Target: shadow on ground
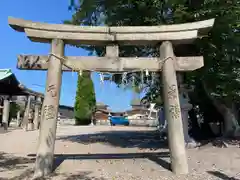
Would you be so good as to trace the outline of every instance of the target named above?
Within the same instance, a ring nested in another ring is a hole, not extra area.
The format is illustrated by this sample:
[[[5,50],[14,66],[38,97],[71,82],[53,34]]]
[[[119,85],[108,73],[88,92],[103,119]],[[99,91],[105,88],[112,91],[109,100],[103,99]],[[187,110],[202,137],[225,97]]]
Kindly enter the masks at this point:
[[[167,148],[167,141],[164,140],[160,138],[159,133],[155,130],[153,131],[112,131],[102,132],[91,134],[83,134],[67,136],[59,137],[58,140],[68,141],[75,142],[83,144],[104,143],[105,144],[116,147],[128,148],[132,148],[136,147],[142,149],[165,149]]]
[[[156,163],[164,168],[168,170],[170,170],[170,163],[169,163],[161,158],[169,158],[169,152],[157,152],[159,153],[153,152],[149,152],[151,153],[133,153],[105,154],[55,154],[55,161],[54,170],[59,167],[64,160],[101,160],[120,159],[134,159],[145,158],[150,160]],[[36,154],[29,154],[30,157],[36,156]],[[32,160],[35,160],[35,158],[32,158]]]
[[[0,173],[9,172],[16,170],[20,170],[21,173],[18,175],[14,177],[8,178],[1,178],[0,176],[0,180],[16,180],[31,179],[33,176],[33,163],[35,162],[35,158],[29,158],[19,157],[13,156],[3,152],[0,152]],[[38,180],[49,180],[53,178],[54,177],[61,175],[62,178],[60,179],[65,180],[73,180],[78,179],[91,180],[105,180],[104,178],[100,178],[92,177],[91,174],[93,172],[80,172],[76,174],[60,174],[54,173],[50,176],[46,178],[41,178]],[[56,163],[60,163],[58,162],[61,161],[61,155],[59,158],[57,154],[56,157]],[[74,157],[74,155],[71,156]]]
[[[9,130],[4,130],[3,127],[0,127],[0,134],[6,134],[11,132],[13,130],[11,130],[7,129]]]
[[[15,170],[24,168],[28,167],[27,164],[34,163],[34,160],[29,159],[31,158],[18,157],[14,156],[1,152],[0,153],[0,172],[8,171],[11,170]]]
[[[48,177],[35,179],[36,180],[50,180],[55,177],[60,176],[61,176],[61,180],[80,180],[78,179],[85,180],[107,180],[104,178],[99,178],[91,176],[91,173],[93,172],[78,172],[80,173],[72,174],[60,174],[54,173],[49,176]],[[27,178],[28,179],[32,179],[34,173],[32,169],[27,169],[21,174],[17,176],[10,178],[0,178],[0,180],[22,180]]]
[[[228,176],[221,172],[217,171],[208,171],[208,173],[214,176],[223,180],[240,180],[239,178],[231,177]]]
[[[159,131],[153,130],[151,131],[114,131],[100,132],[92,134],[83,134],[67,136],[59,137],[58,140],[76,142],[76,143],[87,144],[101,143],[115,147],[128,148],[151,149],[151,150],[164,149],[168,149],[166,141],[160,138]],[[169,157],[169,152],[162,152],[158,153],[154,152],[148,153],[135,153],[113,154],[74,154],[56,155],[56,168],[66,159],[77,159],[81,160],[100,159],[129,159],[146,158],[158,164],[164,168],[170,171],[170,164],[161,158],[165,157]]]

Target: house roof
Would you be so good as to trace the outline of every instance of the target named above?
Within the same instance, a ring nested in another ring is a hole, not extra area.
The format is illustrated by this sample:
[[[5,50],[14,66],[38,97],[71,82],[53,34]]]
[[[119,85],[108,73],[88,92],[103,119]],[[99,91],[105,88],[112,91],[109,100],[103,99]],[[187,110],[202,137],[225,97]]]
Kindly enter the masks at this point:
[[[109,106],[101,102],[97,102],[96,105],[97,106],[103,106],[107,107]]]
[[[141,106],[141,100],[139,99],[133,99],[131,102],[131,106]]]
[[[102,109],[97,109],[97,112],[107,113],[116,114],[124,114],[125,112],[126,111],[120,112],[115,112],[110,110]]]
[[[22,91],[29,95],[37,96],[43,98],[44,98],[44,94],[42,93],[37,92],[30,89],[26,87],[22,84],[19,85],[20,89],[22,89]]]
[[[126,112],[139,111],[148,111],[148,109],[144,107],[137,107],[135,108],[131,108],[133,109],[126,110]]]
[[[0,95],[12,95],[10,96],[19,95],[29,95],[38,96],[43,98],[45,96],[41,93],[39,93],[34,91],[27,88],[18,81],[16,77],[12,72],[11,69],[0,69]]]
[[[72,110],[73,112],[74,108],[75,107],[63,105],[59,105],[59,108],[62,109]]]

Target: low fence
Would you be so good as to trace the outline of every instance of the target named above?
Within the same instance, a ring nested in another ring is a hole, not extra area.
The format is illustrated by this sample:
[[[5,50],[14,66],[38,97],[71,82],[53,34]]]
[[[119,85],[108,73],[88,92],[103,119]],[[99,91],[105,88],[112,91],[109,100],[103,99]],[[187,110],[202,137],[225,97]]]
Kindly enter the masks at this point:
[[[108,120],[96,120],[96,125],[109,125],[110,127],[110,121]]]
[[[158,126],[159,123],[157,119],[129,119],[129,126],[141,126],[154,127]],[[63,125],[73,125],[75,124],[75,120],[73,119],[69,119],[65,118],[67,119],[62,119],[59,121],[58,122],[59,126],[60,124]],[[109,126],[111,125],[109,120],[96,120],[95,126],[96,125],[100,125]]]
[[[158,126],[159,123],[157,119],[129,119],[129,126],[143,126],[154,127]],[[110,121],[108,120],[96,120],[96,125],[110,125]]]
[[[158,119],[129,119],[129,122],[130,126],[143,126],[154,127],[158,126],[159,122],[158,123]]]
[[[61,125],[75,125],[75,119],[65,118],[60,118],[62,119],[58,120],[58,124]]]

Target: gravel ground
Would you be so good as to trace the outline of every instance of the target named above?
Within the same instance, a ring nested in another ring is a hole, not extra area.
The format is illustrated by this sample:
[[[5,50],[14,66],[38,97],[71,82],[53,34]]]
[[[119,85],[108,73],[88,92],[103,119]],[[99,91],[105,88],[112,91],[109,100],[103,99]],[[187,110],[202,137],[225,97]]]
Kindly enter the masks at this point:
[[[218,148],[211,146],[207,146],[197,149],[188,150],[188,157],[190,173],[186,176],[174,176],[169,170],[169,154],[165,143],[160,141],[154,129],[145,127],[96,126],[80,127],[59,125],[57,133],[57,139],[55,147],[56,161],[56,168],[54,173],[47,179],[60,180],[71,180],[75,179],[96,180],[211,180],[224,179],[240,180],[240,149],[232,147],[228,148]],[[34,131],[26,132],[20,129],[11,129],[10,127],[9,132],[5,133],[0,129],[0,180],[18,180],[31,179],[34,162],[34,155],[36,150],[38,131]]]

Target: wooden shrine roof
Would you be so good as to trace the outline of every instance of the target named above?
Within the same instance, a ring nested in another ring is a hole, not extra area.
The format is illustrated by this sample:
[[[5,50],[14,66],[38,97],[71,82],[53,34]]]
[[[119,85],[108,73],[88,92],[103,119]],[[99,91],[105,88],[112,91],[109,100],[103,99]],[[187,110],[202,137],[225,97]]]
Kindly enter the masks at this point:
[[[23,95],[25,96],[30,95],[41,97],[43,98],[44,96],[42,93],[36,92],[32,90],[27,88],[21,84],[20,83],[17,79],[15,75],[12,73],[10,69],[0,69],[0,95],[8,95],[12,96]]]

